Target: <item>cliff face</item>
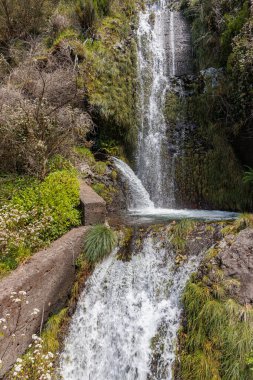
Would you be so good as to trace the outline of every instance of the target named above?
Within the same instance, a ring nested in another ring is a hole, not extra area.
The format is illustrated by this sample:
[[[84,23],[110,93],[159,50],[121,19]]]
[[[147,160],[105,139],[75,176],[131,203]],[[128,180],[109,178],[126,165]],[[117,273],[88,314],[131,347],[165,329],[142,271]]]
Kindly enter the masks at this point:
[[[176,169],[177,201],[181,206],[202,207],[245,210],[251,210],[253,196],[251,187],[243,182],[245,166],[253,166],[252,154],[253,138],[251,130],[252,120],[252,93],[253,69],[252,40],[253,36],[252,27],[252,12],[248,1],[221,2],[211,1],[181,1],[181,19],[186,18],[184,25],[188,24],[188,28],[181,28],[185,36],[185,40],[179,39],[182,43],[182,51],[177,53],[182,66],[189,67],[187,58],[181,63],[180,54],[185,50],[186,42],[189,46],[189,32],[190,30],[192,51],[188,48],[187,55],[193,53],[193,62],[194,70],[190,72],[179,69],[174,83],[167,93],[167,100],[165,112],[172,137],[172,146],[176,145],[176,137],[180,135],[180,145],[181,153],[176,158]],[[175,23],[181,22],[175,18]]]

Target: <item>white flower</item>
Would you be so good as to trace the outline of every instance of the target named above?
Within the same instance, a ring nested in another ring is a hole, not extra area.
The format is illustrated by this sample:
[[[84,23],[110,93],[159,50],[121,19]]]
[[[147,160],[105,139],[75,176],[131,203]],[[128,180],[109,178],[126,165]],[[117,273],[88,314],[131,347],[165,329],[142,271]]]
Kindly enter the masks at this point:
[[[20,292],[19,290],[19,294],[22,295],[26,295],[27,294],[26,291],[21,290]]]
[[[19,357],[16,361],[17,363],[21,363],[22,361],[21,357],[20,359]]]
[[[23,367],[19,364],[20,365],[16,365],[14,368],[15,372],[20,372],[22,368]]]

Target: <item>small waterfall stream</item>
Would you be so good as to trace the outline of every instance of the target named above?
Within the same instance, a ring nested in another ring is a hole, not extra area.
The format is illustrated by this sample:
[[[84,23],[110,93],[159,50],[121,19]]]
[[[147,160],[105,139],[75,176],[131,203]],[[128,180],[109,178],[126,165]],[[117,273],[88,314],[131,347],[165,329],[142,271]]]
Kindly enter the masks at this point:
[[[69,335],[65,343],[65,350],[61,359],[61,374],[65,380],[173,380],[172,365],[175,358],[175,341],[181,313],[180,302],[180,297],[189,276],[198,264],[198,259],[194,257],[176,269],[174,252],[170,252],[163,247],[161,242],[156,242],[149,236],[144,239],[140,252],[134,252],[131,261],[124,262],[117,259],[116,253],[96,268],[87,285],[79,301],[77,310],[71,323]]]

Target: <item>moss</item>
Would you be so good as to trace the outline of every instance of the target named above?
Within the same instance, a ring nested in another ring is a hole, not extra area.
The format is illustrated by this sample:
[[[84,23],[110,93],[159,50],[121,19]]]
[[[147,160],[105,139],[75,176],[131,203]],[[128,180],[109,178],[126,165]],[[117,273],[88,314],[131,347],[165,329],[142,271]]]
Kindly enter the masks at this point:
[[[125,228],[121,229],[121,234],[122,232],[123,236],[120,241],[119,245],[120,247],[120,249],[117,255],[117,259],[123,261],[130,261],[132,256],[133,251],[132,246],[134,233],[133,228],[129,227],[123,227]],[[134,243],[136,243],[136,239],[134,239]]]
[[[109,205],[112,203],[114,194],[118,191],[112,186],[108,186],[102,183],[96,183],[92,185],[93,190],[105,200],[108,205]]]
[[[135,41],[132,35],[131,27],[122,5],[117,6],[112,16],[103,19],[100,26],[97,30],[97,40],[86,43],[86,59],[82,66],[87,90],[88,99],[94,110],[94,114],[97,118],[100,125],[99,133],[101,141],[107,141],[111,138],[123,143],[132,145],[137,131],[136,108],[136,76],[137,62]]]

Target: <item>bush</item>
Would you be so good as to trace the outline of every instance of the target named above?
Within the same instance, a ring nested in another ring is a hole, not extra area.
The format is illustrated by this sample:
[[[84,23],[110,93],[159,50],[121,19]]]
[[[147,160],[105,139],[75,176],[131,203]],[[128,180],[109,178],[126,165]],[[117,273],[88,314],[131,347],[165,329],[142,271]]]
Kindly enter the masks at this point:
[[[0,249],[1,253],[0,260],[0,275],[8,271],[17,267],[17,265],[31,255],[32,253],[45,246],[51,241],[56,239],[67,231],[72,227],[80,224],[81,217],[79,212],[76,208],[79,204],[79,182],[75,172],[64,170],[52,173],[42,182],[36,181],[31,185],[18,191],[7,204],[0,209]]]
[[[111,253],[116,244],[116,234],[108,227],[104,225],[96,225],[89,230],[85,238],[85,246],[84,244],[85,252],[85,258],[91,263],[95,263],[100,261],[104,259],[104,257]]]
[[[252,378],[252,374],[249,369],[249,358],[252,350],[253,338],[253,331],[252,327],[253,315],[253,310],[250,305],[242,306],[237,303],[228,297],[226,280],[221,280],[220,275],[215,282],[213,275],[215,273],[212,267],[212,280],[208,277],[200,282],[193,280],[188,283],[183,296],[183,300],[185,311],[185,324],[182,332],[180,346],[182,354],[180,359],[181,373],[181,378],[189,380],[248,380]]]
[[[76,143],[85,139],[86,134],[90,128],[89,119],[85,114],[78,110],[67,106],[59,109],[39,100],[32,102],[21,99],[20,105],[17,105],[14,113],[12,103],[2,105],[2,111],[0,115],[0,134],[5,137],[0,141],[0,170],[5,171],[9,171],[33,175],[43,179],[47,173],[47,166],[50,159],[57,154],[62,154],[67,157],[71,154],[73,146]]]
[[[0,41],[5,42],[15,38],[25,38],[29,34],[36,34],[40,31],[44,24],[46,19],[52,10],[52,5],[58,1],[42,0],[2,0],[0,3]]]

